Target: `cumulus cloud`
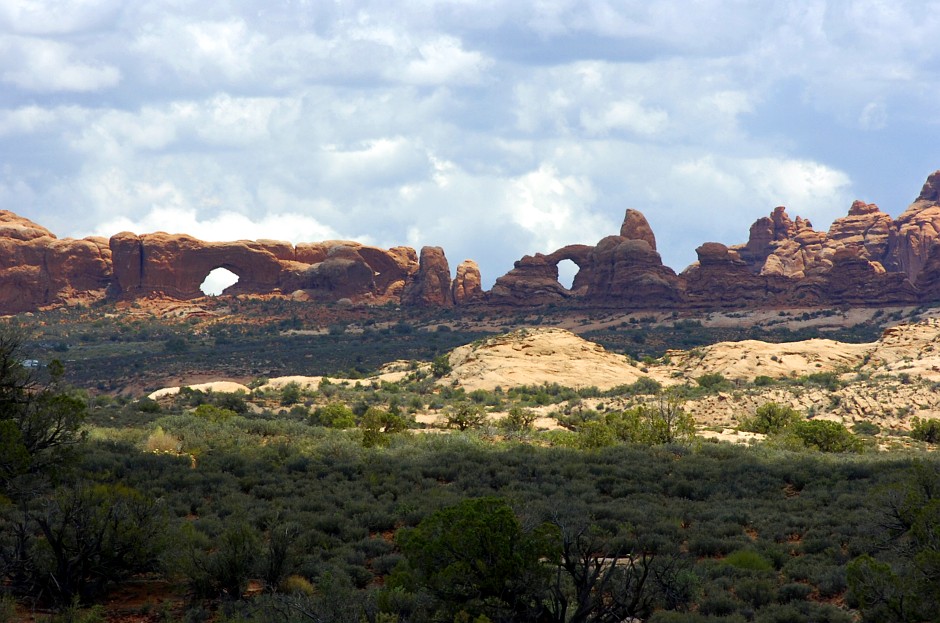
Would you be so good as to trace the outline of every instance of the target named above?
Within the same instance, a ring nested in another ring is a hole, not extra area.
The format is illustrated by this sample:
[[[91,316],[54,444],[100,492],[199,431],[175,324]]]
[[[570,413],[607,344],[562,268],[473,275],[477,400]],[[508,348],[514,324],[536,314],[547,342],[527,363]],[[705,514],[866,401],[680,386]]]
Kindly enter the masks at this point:
[[[336,239],[340,237],[335,231],[306,215],[293,213],[274,213],[255,219],[242,214],[224,213],[201,219],[196,211],[189,208],[169,206],[152,208],[139,218],[119,217],[101,224],[91,235],[110,235],[123,231],[131,231],[137,233],[151,233],[159,231],[178,234],[188,234],[200,239],[210,241],[222,241],[267,239],[284,240],[294,243],[309,241]],[[172,204],[172,193],[166,193],[166,189],[155,189],[155,196],[169,196]]]
[[[867,200],[902,208],[918,188],[876,188],[889,172],[915,169],[915,180],[938,166],[923,149],[904,142],[916,135],[920,146],[935,143],[939,12],[935,3],[832,0],[766,5],[722,2],[563,0],[428,3],[423,0],[273,3],[249,0],[224,7],[193,0],[56,0],[11,0],[0,4],[0,208],[15,210],[63,235],[172,230],[210,239],[271,237],[299,241],[342,236],[382,245],[442,245],[453,265],[468,257],[479,261],[488,285],[524,254],[549,251],[568,243],[592,243],[617,230],[625,208],[641,209],[652,223],[665,262],[679,269],[695,259],[694,248],[703,241],[743,242],[749,223],[782,204],[823,228],[849,208],[855,188],[864,185]]]
[[[117,67],[106,63],[82,60],[72,46],[55,41],[27,37],[5,36],[0,38],[0,56],[4,59],[0,64],[0,80],[28,92],[57,92],[61,91],[92,92],[116,86],[120,82],[121,74]]]
[[[121,0],[5,0],[0,6],[0,28],[23,34],[46,35],[80,32],[100,26],[112,18],[121,9]]]

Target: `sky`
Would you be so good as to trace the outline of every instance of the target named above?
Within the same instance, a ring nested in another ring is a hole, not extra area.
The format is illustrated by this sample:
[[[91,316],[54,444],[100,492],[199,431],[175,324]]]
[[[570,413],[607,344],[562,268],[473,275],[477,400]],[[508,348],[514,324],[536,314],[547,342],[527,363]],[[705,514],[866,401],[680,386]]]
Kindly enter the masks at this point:
[[[0,0],[0,207],[28,217],[63,237],[110,236],[121,231],[187,233],[206,240],[279,239],[295,242],[348,238],[381,247],[442,245],[453,269],[467,257],[480,263],[485,288],[521,257],[616,234],[627,207],[640,210],[649,218],[664,262],[678,272],[696,259],[694,248],[706,241],[745,243],[750,223],[781,205],[824,230],[860,198],[897,217],[915,198],[928,174],[940,168],[940,2],[883,1],[621,0],[412,0],[380,1]]]

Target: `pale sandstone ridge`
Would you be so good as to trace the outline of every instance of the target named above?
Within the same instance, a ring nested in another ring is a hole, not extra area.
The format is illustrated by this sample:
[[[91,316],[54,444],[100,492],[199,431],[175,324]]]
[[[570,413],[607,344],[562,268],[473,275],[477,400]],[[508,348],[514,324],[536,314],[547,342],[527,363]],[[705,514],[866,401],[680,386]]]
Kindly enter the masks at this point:
[[[448,356],[452,371],[438,381],[441,386],[458,386],[468,391],[552,384],[573,388],[594,387],[604,390],[650,378],[665,386],[692,382],[706,374],[722,374],[734,387],[685,402],[684,407],[700,426],[736,427],[768,401],[790,406],[805,416],[851,424],[866,420],[887,428],[910,429],[913,417],[940,417],[940,393],[933,388],[940,379],[940,320],[930,320],[888,328],[876,343],[854,344],[818,339],[782,344],[748,341],[720,343],[687,351],[671,351],[660,362],[640,365],[581,338],[568,331],[556,328],[529,328],[486,339],[452,350]],[[411,362],[396,362],[387,366],[373,381],[399,382],[416,370],[428,372],[429,364],[416,366]],[[625,409],[641,401],[656,403],[657,397],[640,395],[586,400],[586,408],[596,408],[601,401],[610,409]],[[322,377],[288,376],[271,380],[259,389],[278,391],[290,382],[309,390],[318,390]],[[754,384],[756,377],[768,377],[774,381],[808,379],[815,373],[830,373],[840,381],[836,387],[825,387],[811,382]],[[218,392],[249,391],[244,385],[228,382],[193,384],[191,388]],[[179,387],[169,387],[150,394],[155,399],[179,392]],[[423,414],[418,421],[435,422],[438,416]],[[545,420],[538,426],[551,427]]]
[[[250,393],[251,389],[240,383],[229,381],[210,381],[210,382],[188,385],[189,389],[206,392],[227,393],[235,393],[242,392],[246,394]],[[147,398],[154,400],[178,394],[183,387],[174,386],[172,387],[165,387],[150,393]]]
[[[609,352],[599,345],[589,342],[566,330],[554,328],[528,328],[454,349],[448,356],[452,371],[440,380],[440,384],[456,384],[468,391],[479,389],[492,390],[497,387],[508,388],[523,385],[537,385],[552,383],[574,388],[590,386],[606,389],[619,385],[633,383],[643,375],[626,357]]]
[[[755,340],[747,340],[736,342],[724,342],[688,351],[671,350],[667,354],[669,375],[675,373],[685,378],[697,378],[706,374],[721,374],[727,378],[752,381],[759,376],[778,378],[821,372],[839,372],[859,367],[876,348],[876,344],[853,344],[824,339],[811,339],[806,341],[782,343],[771,343]]]

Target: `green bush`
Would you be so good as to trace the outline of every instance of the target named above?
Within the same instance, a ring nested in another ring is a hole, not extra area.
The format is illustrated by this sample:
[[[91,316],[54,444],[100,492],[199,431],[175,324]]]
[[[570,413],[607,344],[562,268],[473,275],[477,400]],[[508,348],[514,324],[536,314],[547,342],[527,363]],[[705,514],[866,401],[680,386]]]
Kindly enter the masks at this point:
[[[500,427],[509,432],[521,432],[531,430],[534,422],[538,416],[535,411],[519,406],[513,406],[509,411],[507,416],[500,421]]]
[[[755,571],[773,571],[773,564],[757,552],[751,549],[743,549],[732,552],[724,560],[724,564],[740,569]]]
[[[449,359],[449,354],[445,353],[438,356],[433,360],[431,367],[431,372],[434,377],[440,378],[450,373],[452,369]]]
[[[282,406],[290,406],[299,402],[302,396],[302,391],[299,383],[292,381],[283,386],[280,391],[279,401]]]
[[[712,391],[716,391],[722,387],[727,385],[728,383],[725,377],[719,373],[708,373],[697,378],[696,381],[698,385],[707,390]]]
[[[447,425],[452,428],[462,431],[480,426],[486,422],[487,416],[485,410],[481,405],[470,402],[461,401],[449,406],[444,409],[444,415]]]
[[[350,428],[356,426],[356,421],[354,413],[346,404],[340,403],[330,403],[330,404],[316,408],[311,417],[312,424],[333,428]]]
[[[148,397],[141,397],[136,403],[136,410],[142,413],[159,413],[161,410],[160,404],[156,401]]]
[[[765,434],[777,434],[783,431],[799,420],[799,413],[790,407],[769,402],[757,408],[754,416],[745,420],[741,425],[741,430]]]
[[[823,452],[859,452],[863,447],[859,439],[854,435],[841,423],[823,420],[808,420],[795,423],[790,427],[790,431],[806,445]]]
[[[936,443],[940,442],[940,419],[932,418],[924,418],[914,417],[912,421],[912,429],[910,435],[913,439],[930,443]]]
[[[233,411],[228,409],[224,409],[214,405],[206,403],[199,405],[192,413],[197,417],[205,419],[209,421],[218,423],[229,419],[238,415]]]
[[[854,424],[851,428],[852,432],[858,435],[873,436],[878,435],[881,431],[881,427],[869,421],[861,421]]]

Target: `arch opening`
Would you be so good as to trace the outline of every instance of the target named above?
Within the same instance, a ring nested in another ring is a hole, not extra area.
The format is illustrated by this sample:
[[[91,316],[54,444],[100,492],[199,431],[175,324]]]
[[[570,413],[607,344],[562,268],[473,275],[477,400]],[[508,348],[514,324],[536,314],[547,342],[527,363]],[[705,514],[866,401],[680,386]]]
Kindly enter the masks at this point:
[[[239,281],[239,276],[233,272],[223,267],[218,267],[208,273],[200,286],[200,290],[207,296],[215,296],[219,295],[227,288],[235,284]]]
[[[569,259],[564,259],[559,261],[557,265],[558,273],[558,280],[561,285],[568,290],[572,289],[573,282],[580,269],[578,265],[573,261]]]

